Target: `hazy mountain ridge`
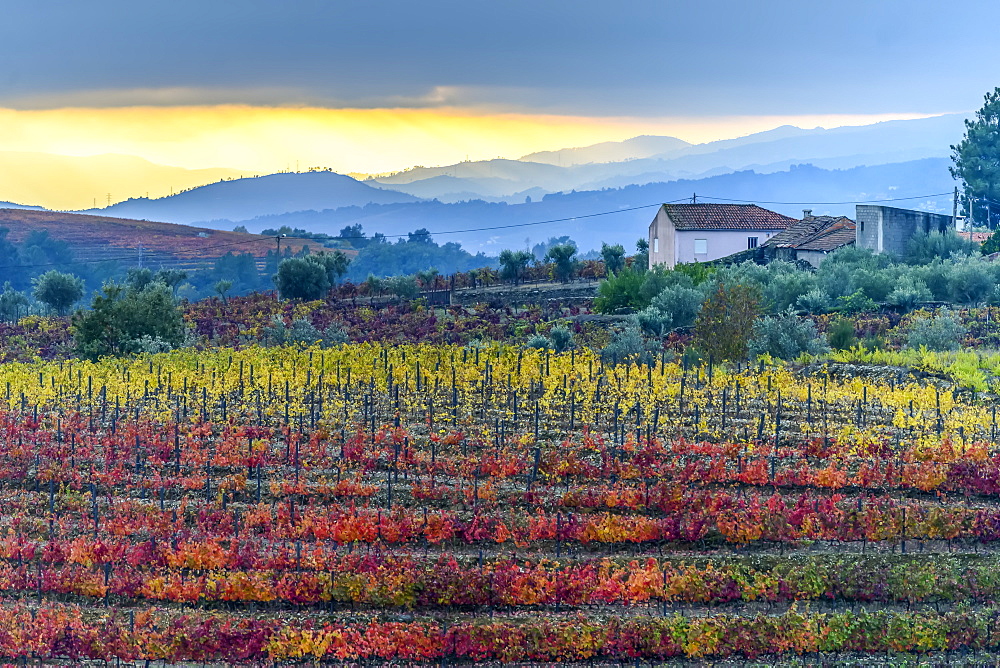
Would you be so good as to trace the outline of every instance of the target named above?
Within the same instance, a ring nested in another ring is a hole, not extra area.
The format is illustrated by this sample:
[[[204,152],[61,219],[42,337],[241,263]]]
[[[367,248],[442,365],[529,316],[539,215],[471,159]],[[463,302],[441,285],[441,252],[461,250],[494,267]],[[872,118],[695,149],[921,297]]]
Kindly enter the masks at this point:
[[[400,192],[373,187],[347,176],[325,171],[297,173],[283,173],[239,179],[210,184],[168,197],[152,200],[144,198],[131,199],[99,210],[88,210],[83,212],[139,219],[159,220],[185,224],[207,220],[224,219],[232,220],[287,212],[376,203],[415,202],[420,198]]]
[[[949,156],[949,145],[960,138],[963,132],[962,113],[921,119],[883,122],[870,125],[823,129],[804,129],[786,126],[733,139],[682,146],[648,157],[634,156],[618,162],[591,163],[560,166],[551,163],[499,160],[460,163],[436,168],[417,168],[389,176],[371,179],[366,182],[418,193],[423,197],[453,200],[455,193],[475,193],[484,197],[501,198],[510,203],[523,201],[517,194],[535,187],[550,192],[618,187],[632,183],[649,183],[706,176],[747,169],[780,171],[794,164],[818,164],[841,170],[863,164],[871,165]],[[443,176],[451,177],[447,182],[431,180]],[[594,145],[600,151],[606,150],[606,143]],[[629,141],[614,144],[620,147],[629,147]],[[591,146],[566,151],[587,151]],[[552,155],[542,155],[541,159],[550,159]]]
[[[368,234],[379,232],[393,238],[422,227],[442,235],[441,241],[460,241],[469,251],[494,253],[505,247],[520,247],[528,236],[537,242],[553,234],[574,236],[583,250],[598,247],[601,241],[629,243],[643,234],[651,214],[645,210],[583,220],[561,220],[691,197],[691,193],[743,201],[755,201],[788,215],[799,216],[802,208],[813,208],[815,212],[854,215],[853,206],[787,205],[767,202],[862,201],[949,191],[953,184],[947,171],[949,146],[961,136],[961,115],[847,128],[807,130],[786,126],[744,137],[692,146],[671,138],[642,137],[614,149],[649,151],[666,145],[670,150],[654,157],[567,166],[512,160],[465,162],[446,167],[416,168],[365,182],[329,171],[289,173],[221,181],[158,199],[134,198],[107,208],[85,211],[108,216],[201,225],[225,231],[241,224],[254,231],[284,225],[335,235],[348,224],[362,224]],[[907,200],[899,206],[950,211],[949,197],[924,202]],[[609,151],[608,143],[597,145],[595,151]],[[547,220],[560,221],[545,225],[534,225]]]
[[[424,201],[413,203],[373,204],[318,211],[306,211],[257,217],[238,221],[213,221],[204,225],[214,227],[242,224],[252,231],[284,225],[335,235],[346,225],[361,224],[368,235],[379,232],[393,239],[422,227],[430,230],[439,242],[457,241],[470,252],[494,254],[504,248],[523,247],[527,238],[532,244],[554,235],[570,235],[584,251],[599,247],[602,241],[632,246],[636,238],[643,237],[659,203],[686,198],[697,192],[700,201],[724,201],[710,197],[755,202],[786,215],[801,218],[803,208],[810,208],[816,214],[854,215],[854,204],[825,205],[814,202],[847,202],[879,200],[947,192],[952,186],[945,158],[933,158],[910,162],[839,170],[826,170],[807,165],[765,174],[746,170],[699,179],[686,179],[601,190],[551,194],[531,203],[509,204],[478,200],[455,203]],[[950,194],[935,198],[888,203],[894,206],[950,212]],[[649,207],[605,216],[581,218],[596,213],[635,207]],[[547,220],[558,221],[543,225],[535,224]]]
[[[689,142],[674,137],[666,136],[643,135],[619,142],[603,142],[589,146],[537,152],[522,156],[519,161],[535,162],[561,166],[569,166],[588,163],[619,162],[633,159],[660,155],[692,146]]]
[[[24,210],[47,211],[44,207],[32,205],[26,205],[10,202],[0,201],[0,209],[17,209]]]

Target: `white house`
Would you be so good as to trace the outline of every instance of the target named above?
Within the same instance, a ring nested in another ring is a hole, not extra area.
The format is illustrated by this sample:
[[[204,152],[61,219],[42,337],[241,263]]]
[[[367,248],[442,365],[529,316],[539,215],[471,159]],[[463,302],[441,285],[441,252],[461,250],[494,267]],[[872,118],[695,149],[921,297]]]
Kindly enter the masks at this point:
[[[678,263],[704,262],[722,258],[744,250],[755,248],[798,221],[752,204],[662,204],[649,227],[649,266],[662,265],[672,269]]]

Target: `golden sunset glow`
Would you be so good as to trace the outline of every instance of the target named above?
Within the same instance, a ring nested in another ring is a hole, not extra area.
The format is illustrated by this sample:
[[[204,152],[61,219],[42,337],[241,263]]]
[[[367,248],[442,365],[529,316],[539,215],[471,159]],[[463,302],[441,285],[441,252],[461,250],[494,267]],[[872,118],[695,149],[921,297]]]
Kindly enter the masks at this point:
[[[0,152],[28,152],[80,157],[113,154],[138,157],[157,165],[134,162],[127,167],[105,162],[77,161],[75,168],[46,168],[44,161],[0,157],[0,172],[6,180],[5,199],[56,208],[82,208],[105,204],[108,193],[112,202],[148,194],[153,197],[227,177],[320,167],[343,173],[385,173],[419,165],[449,165],[468,159],[517,158],[532,152],[621,140],[640,135],[671,135],[696,143],[747,134],[786,124],[831,127],[923,116],[918,114],[840,115],[667,118],[594,117],[480,112],[453,108],[419,109],[335,109],[224,105],[23,110],[0,109]],[[180,168],[166,171],[161,166]]]

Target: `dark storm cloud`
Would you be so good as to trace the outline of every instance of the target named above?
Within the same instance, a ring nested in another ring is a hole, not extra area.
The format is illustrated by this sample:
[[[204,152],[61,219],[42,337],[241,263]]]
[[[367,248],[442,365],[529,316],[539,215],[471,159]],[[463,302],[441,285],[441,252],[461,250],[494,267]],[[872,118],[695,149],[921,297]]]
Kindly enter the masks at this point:
[[[983,93],[999,82],[1000,43],[975,28],[997,23],[1000,6],[993,3],[885,2],[851,0],[837,3],[716,1],[712,2],[548,2],[544,0],[496,2],[343,2],[293,1],[51,2],[44,0],[7,0],[0,26],[0,104],[24,108],[81,105],[210,103],[309,104],[344,106],[476,105],[556,113],[658,115],[931,112],[977,107]]]

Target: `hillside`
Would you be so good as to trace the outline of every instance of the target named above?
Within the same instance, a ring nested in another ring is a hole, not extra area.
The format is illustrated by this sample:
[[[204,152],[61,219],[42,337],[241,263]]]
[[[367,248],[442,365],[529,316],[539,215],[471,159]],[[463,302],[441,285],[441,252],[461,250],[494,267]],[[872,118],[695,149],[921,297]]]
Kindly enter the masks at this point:
[[[217,182],[159,199],[131,199],[105,208],[81,212],[105,215],[162,220],[183,224],[210,221],[218,219],[238,220],[257,216],[305,210],[360,206],[372,203],[383,204],[418,201],[416,196],[370,186],[350,177],[331,172],[317,171],[300,173],[285,173]]]
[[[141,255],[149,266],[165,265],[179,268],[198,267],[227,253],[249,253],[261,259],[277,245],[272,237],[166,223],[70,213],[5,208],[0,210],[0,227],[9,230],[7,239],[19,244],[33,231],[46,230],[52,238],[70,243],[76,260],[86,262],[112,260],[135,262]],[[306,246],[318,250],[322,246],[316,242],[296,239],[283,239],[282,249],[289,247],[295,252]]]

